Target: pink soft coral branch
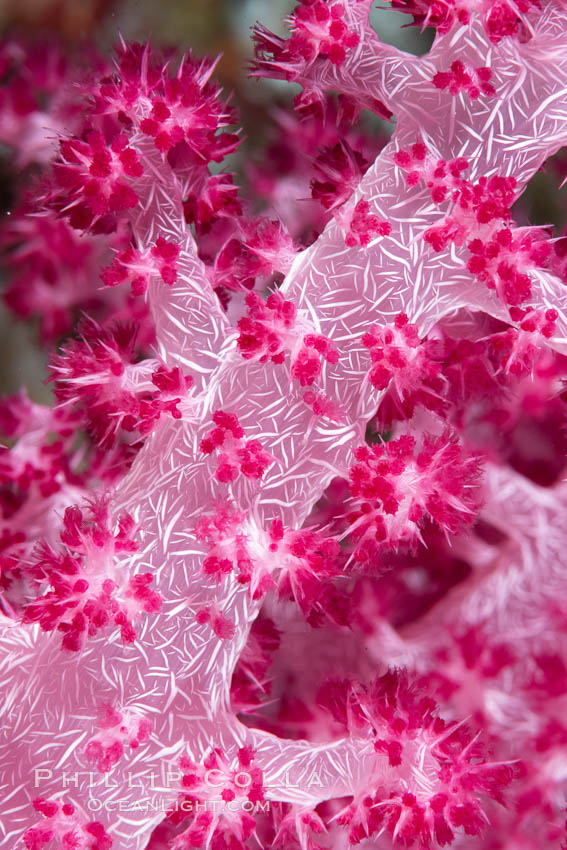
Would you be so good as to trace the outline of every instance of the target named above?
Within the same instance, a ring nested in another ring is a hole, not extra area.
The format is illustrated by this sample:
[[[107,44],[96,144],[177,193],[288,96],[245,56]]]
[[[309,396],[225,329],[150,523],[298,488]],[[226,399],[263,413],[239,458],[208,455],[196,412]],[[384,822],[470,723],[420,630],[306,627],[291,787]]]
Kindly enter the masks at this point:
[[[140,203],[128,213],[138,249],[147,250],[160,237],[178,244],[177,280],[170,286],[153,279],[148,290],[160,361],[194,376],[195,389],[180,421],[162,418],[113,496],[116,512],[130,512],[140,530],[140,549],[124,559],[125,566],[141,573],[151,572],[164,601],[162,610],[142,620],[139,641],[124,649],[116,637],[91,637],[80,656],[63,655],[55,638],[1,617],[4,737],[1,745],[4,847],[16,846],[29,822],[34,770],[43,769],[42,796],[64,792],[87,813],[91,794],[83,747],[95,733],[99,703],[142,709],[153,722],[153,733],[131,760],[117,763],[113,776],[127,802],[151,795],[152,775],[187,749],[197,762],[215,745],[233,756],[237,747],[253,746],[270,798],[310,807],[333,797],[361,794],[366,785],[406,780],[409,798],[399,803],[410,810],[420,786],[411,761],[391,766],[386,752],[376,753],[370,733],[325,744],[283,740],[239,724],[230,707],[230,680],[260,605],[232,575],[221,583],[202,574],[207,548],[192,532],[205,506],[227,495],[246,516],[252,541],[275,519],[299,529],[332,477],[347,475],[353,448],[362,443],[366,424],[375,411],[381,395],[368,381],[368,353],[361,340],[372,324],[387,325],[404,312],[424,336],[441,317],[461,307],[483,310],[498,319],[508,319],[507,307],[467,270],[461,247],[434,254],[422,236],[441,216],[426,189],[406,186],[404,171],[394,163],[395,152],[420,140],[438,158],[466,157],[472,180],[492,174],[515,175],[518,194],[546,157],[565,142],[567,15],[562,3],[548,3],[537,20],[534,37],[523,45],[511,40],[488,46],[479,20],[474,16],[457,45],[453,33],[439,37],[429,55],[420,61],[383,46],[367,27],[368,2],[346,6],[363,37],[342,65],[319,64],[293,78],[322,90],[332,88],[357,99],[361,89],[389,105],[399,118],[394,137],[361,180],[354,198],[368,201],[372,213],[389,222],[392,231],[367,245],[347,246],[342,223],[332,220],[314,245],[297,256],[280,291],[311,317],[315,331],[334,342],[341,359],[324,365],[318,385],[345,413],[341,423],[314,417],[281,363],[244,361],[183,218],[184,186],[150,138],[133,132],[128,141],[144,165],[144,173],[131,181]],[[198,449],[218,410],[236,413],[246,436],[258,437],[273,460],[258,481],[240,475],[227,485],[215,479],[213,462]],[[492,68],[496,97],[472,102],[436,88],[430,81],[458,55],[465,63]],[[554,274],[533,270],[531,307],[557,310],[557,332],[549,344],[561,350],[567,340],[567,290]],[[150,828],[164,816],[132,811],[101,817],[124,849],[145,847]],[[541,495],[522,492],[512,475],[496,494],[493,508],[505,510],[514,498],[541,508]],[[232,638],[213,639],[209,624],[196,616],[205,608],[220,612],[235,625]],[[128,782],[128,771],[143,774],[134,787]],[[349,823],[358,823],[359,813],[348,812]]]

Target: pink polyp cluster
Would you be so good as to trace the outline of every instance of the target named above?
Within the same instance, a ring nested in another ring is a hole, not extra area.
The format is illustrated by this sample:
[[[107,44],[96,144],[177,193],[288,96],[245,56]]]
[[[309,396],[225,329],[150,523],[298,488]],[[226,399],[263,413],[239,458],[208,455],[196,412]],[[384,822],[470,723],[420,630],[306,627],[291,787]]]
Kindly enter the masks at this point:
[[[196,532],[200,539],[206,541],[209,547],[208,555],[203,562],[203,572],[222,581],[234,571],[239,584],[247,585],[252,599],[262,599],[269,591],[276,590],[280,598],[291,599],[304,611],[309,611],[312,607],[322,583],[327,579],[341,573],[344,561],[340,556],[340,547],[336,539],[318,530],[307,529],[299,531],[285,528],[280,520],[274,520],[267,531],[263,532],[255,526],[252,518],[238,512],[228,504],[220,504],[212,514],[203,518],[198,524]]]
[[[180,801],[183,811],[188,814],[189,823],[172,842],[173,850],[186,850],[204,845],[210,840],[213,846],[234,848],[234,850],[243,850],[256,825],[256,820],[250,813],[257,803],[264,801],[263,777],[262,772],[254,763],[254,752],[244,746],[238,752],[237,759],[230,760],[220,748],[215,748],[207,755],[202,764],[196,764],[184,756],[180,761],[180,767],[183,773],[181,783],[183,790]],[[223,804],[222,813],[215,812],[212,806],[207,810],[206,803],[219,799]],[[171,813],[170,818],[173,823],[180,818],[177,813]]]
[[[240,334],[238,341],[238,348],[246,359],[258,357],[261,363],[269,359],[276,363],[282,363],[285,358],[285,349],[286,337],[294,326],[297,312],[295,305],[291,301],[286,301],[277,293],[273,293],[264,301],[255,293],[251,293],[246,296],[246,303],[248,310],[248,315],[239,320],[238,327]]]
[[[149,739],[152,729],[152,723],[148,718],[128,712],[121,712],[111,706],[106,705],[100,707],[98,724],[101,731],[97,732],[89,741],[85,749],[85,755],[88,761],[96,766],[97,770],[105,773],[110,771],[123,756],[126,743],[133,751]]]
[[[276,587],[280,598],[293,598],[296,604],[305,611],[309,611],[313,606],[322,583],[328,578],[341,574],[343,567],[343,560],[340,556],[340,547],[338,541],[331,536],[325,536],[323,532],[307,530],[299,531],[284,529],[281,521],[274,520],[271,525],[269,533],[271,542],[268,548],[270,553],[264,563],[263,570],[277,573]],[[262,582],[262,577],[259,582],[264,591],[270,588],[270,584]]]
[[[446,846],[454,840],[456,829],[463,828],[466,835],[478,835],[484,828],[484,816],[473,793],[481,788],[488,797],[500,799],[503,790],[513,779],[513,766],[487,762],[481,745],[462,728],[441,719],[434,701],[409,688],[396,674],[386,674],[361,689],[347,680],[330,680],[319,692],[319,701],[337,720],[355,732],[369,726],[383,728],[386,737],[374,739],[373,748],[376,753],[385,755],[390,766],[404,772],[404,766],[414,750],[421,752],[420,770],[423,774],[424,785],[419,801],[416,794],[406,791],[390,793],[386,798],[378,778],[376,787],[370,782],[353,795],[353,799],[337,816],[338,822],[348,828],[349,842],[355,846],[365,838],[387,832],[399,843]]]
[[[171,286],[177,279],[176,261],[179,253],[179,246],[166,240],[162,237],[158,237],[153,247],[143,252],[130,247],[117,255],[110,266],[102,272],[101,277],[105,286],[115,286],[127,280],[131,282],[132,291],[134,295],[140,295],[145,292],[152,274],[159,274],[164,283]]]
[[[196,526],[195,531],[197,538],[208,544],[208,555],[203,561],[202,568],[205,573],[219,578],[231,572],[234,567],[248,564],[248,555],[246,545],[246,538],[242,527],[245,516],[228,503],[220,503],[212,513],[201,516]]]
[[[496,91],[491,82],[492,73],[490,67],[484,67],[468,69],[461,60],[455,60],[451,65],[450,70],[436,73],[433,79],[433,84],[440,89],[448,89],[452,95],[456,95],[465,90],[469,97],[474,100],[482,93],[488,96],[495,95]]]
[[[290,374],[292,378],[298,380],[301,386],[311,386],[322,373],[321,357],[330,364],[337,364],[339,357],[339,353],[330,340],[323,335],[305,331],[311,330],[307,319],[297,320],[297,308],[291,301],[287,301],[278,293],[271,293],[265,302],[255,293],[249,293],[246,297],[247,315],[241,318],[238,323],[239,336],[237,346],[245,359],[257,359],[261,362],[265,362],[269,359],[276,364],[283,363],[288,349],[291,357]]]
[[[434,163],[426,157],[422,143],[416,143],[412,149],[396,152],[394,159],[398,165],[409,172],[406,178],[408,185],[416,185],[423,179],[431,192],[432,201],[440,205],[450,199],[452,208],[442,222],[425,231],[424,238],[434,251],[441,252],[452,242],[458,245],[466,244],[470,256],[466,267],[490,288],[495,290],[504,303],[516,306],[527,301],[531,294],[531,282],[527,271],[530,266],[544,265],[552,249],[543,233],[531,228],[516,228],[510,225],[510,210],[515,198],[516,178],[495,175],[489,178],[482,177],[474,184],[459,175],[469,167],[468,160],[461,158],[448,162],[441,160]]]
[[[33,801],[34,808],[39,813],[44,816],[45,820],[27,830],[22,837],[27,850],[43,850],[55,844],[62,848],[76,848],[76,850],[109,850],[112,846],[113,842],[100,821],[94,820],[87,822],[82,821],[76,814],[73,805],[67,803],[62,805],[39,797]]]
[[[479,463],[477,458],[464,454],[455,437],[446,434],[436,438],[426,435],[421,446],[417,447],[414,437],[403,436],[382,446],[362,446],[354,451],[356,463],[350,469],[352,508],[349,517],[352,523],[351,530],[358,542],[354,555],[357,560],[367,560],[379,548],[397,548],[402,542],[411,545],[420,537],[420,525],[429,518],[447,533],[453,533],[473,521],[478,500],[477,484],[479,476]]]
[[[214,475],[221,482],[233,481],[240,472],[247,478],[256,479],[261,478],[265,470],[273,461],[273,457],[264,450],[259,440],[244,440],[244,431],[240,425],[236,414],[218,410],[213,415],[214,428],[201,440],[200,451],[206,454],[212,454],[215,450],[220,449],[217,466]]]
[[[128,125],[131,132],[136,130],[153,138],[156,148],[166,154],[180,143],[187,143],[196,159],[219,162],[234,150],[239,141],[236,135],[221,131],[232,122],[233,113],[219,98],[219,88],[209,81],[216,63],[207,60],[197,62],[186,56],[175,74],[169,74],[163,64],[155,62],[143,45],[123,45],[115,73],[102,79],[94,92],[97,112],[104,115],[118,115]]]
[[[66,209],[72,226],[87,230],[95,227],[98,221],[107,217],[111,218],[119,212],[134,208],[140,199],[130,184],[129,178],[140,177],[143,173],[143,167],[135,150],[128,145],[126,134],[116,134],[109,147],[101,132],[93,129],[87,136],[86,141],[75,139],[65,141],[61,147],[62,163],[57,171],[62,193],[69,199]]]
[[[370,212],[370,205],[367,200],[361,199],[355,205],[348,223],[348,231],[345,238],[345,243],[348,247],[352,247],[356,245],[367,246],[374,236],[388,236],[391,232],[391,224],[378,216]]]
[[[349,61],[359,61],[361,56],[361,44],[368,32],[369,0],[355,0],[345,3],[334,0],[301,0],[295,11],[286,21],[292,33],[286,40],[258,24],[253,30],[257,58],[254,75],[281,79],[301,83],[304,91],[294,99],[294,105],[304,115],[323,115],[325,108],[325,87],[317,77],[320,67],[319,56],[323,57],[331,74],[336,68],[348,73]],[[340,110],[351,120],[355,120],[362,108],[370,109],[388,120],[392,114],[379,97],[374,96],[361,88],[347,86],[348,90],[339,94]]]
[[[266,219],[252,219],[242,223],[238,221],[234,238],[225,241],[215,258],[215,285],[226,287],[233,290],[253,288],[255,280],[259,277],[269,278],[276,270],[282,272],[288,271],[296,254],[292,239],[280,222]]]
[[[423,143],[418,141],[411,148],[397,151],[394,158],[396,165],[408,172],[406,178],[407,186],[417,186],[422,179],[430,191],[433,202],[440,204],[451,196],[450,189],[454,190],[453,196],[455,200],[459,197],[458,189],[465,184],[460,179],[460,174],[470,166],[466,158],[461,157],[447,162],[443,160],[434,161],[428,154],[427,148]],[[483,200],[482,196],[478,200],[479,204]]]
[[[107,504],[101,503],[91,505],[90,517],[85,517],[77,506],[66,508],[60,539],[61,546],[56,549],[45,545],[24,569],[30,580],[38,589],[47,584],[51,589],[26,603],[23,609],[23,621],[29,623],[37,622],[44,631],[57,630],[63,634],[62,645],[65,650],[78,651],[83,645],[85,637],[94,635],[112,622],[120,627],[122,641],[130,644],[137,636],[131,621],[142,611],[155,612],[161,608],[161,596],[150,588],[154,578],[150,573],[130,576],[128,582],[114,564],[117,553],[136,551],[137,545],[132,536],[135,530],[133,518],[125,514],[118,518],[116,531],[113,530]]]
[[[183,374],[179,367],[168,368],[157,361],[147,361],[142,365],[138,363],[137,332],[133,325],[118,325],[104,329],[92,321],[82,324],[83,338],[70,343],[59,355],[54,356],[51,366],[56,396],[61,404],[84,411],[90,433],[99,444],[108,448],[118,441],[121,432],[146,434],[156,426],[162,414],[168,414],[177,419],[183,416],[178,406],[194,383],[193,376]]]
[[[295,70],[309,64],[313,64],[318,56],[322,55],[335,65],[339,66],[344,62],[347,52],[356,47],[360,39],[355,31],[348,29],[348,5],[341,2],[324,2],[324,0],[302,0],[288,20],[293,35],[286,41],[280,39],[276,42],[273,35],[259,31],[258,37],[263,37],[267,48],[274,52],[274,61],[292,79]]]
[[[471,256],[468,264],[469,270],[483,280],[490,289],[495,289],[502,299],[511,305],[516,306],[528,300],[531,294],[531,281],[526,271],[531,266],[543,264],[549,253],[549,247],[546,243],[533,238],[531,234],[518,234],[518,238],[514,239],[513,229],[505,228],[497,231],[494,238],[488,241],[478,237],[472,240],[468,246]]]
[[[216,637],[221,640],[231,640],[235,634],[235,624],[221,612],[216,605],[206,605],[198,610],[195,620],[200,625],[209,624]]]
[[[332,210],[344,203],[352,194],[369,164],[358,150],[352,150],[346,142],[338,142],[333,146],[321,151],[315,159],[315,166],[317,170],[317,179],[312,180],[311,189],[312,197],[323,205],[325,209]],[[361,214],[368,212],[368,208],[358,206]]]
[[[410,402],[414,405],[418,401],[431,408],[439,405],[443,382],[438,354],[433,346],[425,344],[424,340],[420,339],[417,325],[409,323],[407,316],[403,313],[396,316],[394,324],[386,327],[372,326],[362,338],[362,343],[369,351],[372,364],[369,374],[370,383],[378,390],[390,389],[390,394],[395,393],[401,406]]]
[[[307,390],[303,395],[303,399],[306,405],[310,407],[316,417],[324,417],[332,421],[339,423],[345,421],[345,415],[343,409],[335,402],[324,393]]]
[[[518,307],[513,307],[510,311],[511,319],[519,325],[493,337],[492,344],[496,352],[501,355],[501,364],[506,371],[518,376],[530,374],[540,355],[540,337],[548,339],[554,336],[556,329],[557,311],[552,309],[544,311],[524,310]]]
[[[339,353],[326,336],[314,334],[308,334],[303,338],[302,345],[294,359],[290,371],[292,378],[297,379],[301,386],[311,386],[321,373],[321,356],[330,364],[336,364],[339,359]]]
[[[540,7],[539,0],[519,0],[515,3],[508,0],[482,0],[481,4],[470,0],[411,0],[393,0],[393,8],[413,16],[414,23],[426,27],[433,27],[441,34],[447,34],[456,23],[464,25],[469,23],[472,15],[480,10],[485,32],[491,42],[497,43],[506,37],[522,37],[525,33],[524,23],[527,13]]]

